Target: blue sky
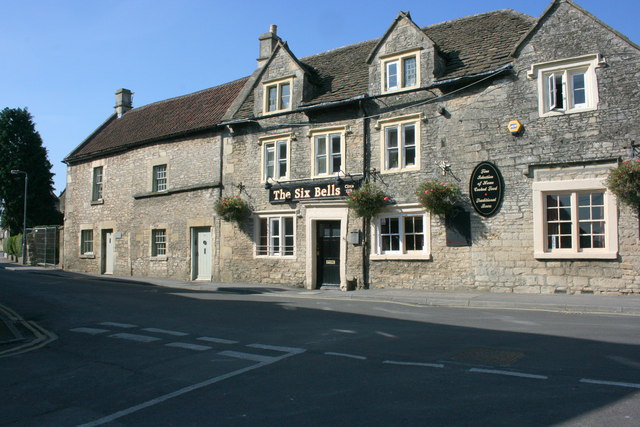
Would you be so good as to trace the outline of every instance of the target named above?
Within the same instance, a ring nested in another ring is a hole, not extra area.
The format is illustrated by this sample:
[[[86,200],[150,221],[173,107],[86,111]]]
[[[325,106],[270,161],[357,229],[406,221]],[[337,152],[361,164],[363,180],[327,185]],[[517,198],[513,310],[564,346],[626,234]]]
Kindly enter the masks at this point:
[[[400,10],[409,11],[417,25],[423,26],[487,11],[509,8],[537,17],[546,9],[551,0],[403,0],[395,1],[325,0],[318,2],[295,1],[143,0],[115,1],[99,0],[0,0],[0,107],[27,107],[33,116],[54,168],[56,194],[65,188],[66,167],[61,160],[112,114],[116,89],[123,87],[133,90],[135,107],[215,86],[251,74],[255,68],[258,54],[258,36],[268,31],[270,24],[278,24],[278,32],[298,58],[381,36]],[[639,0],[575,0],[578,4],[640,45],[640,27],[637,23],[640,7]]]

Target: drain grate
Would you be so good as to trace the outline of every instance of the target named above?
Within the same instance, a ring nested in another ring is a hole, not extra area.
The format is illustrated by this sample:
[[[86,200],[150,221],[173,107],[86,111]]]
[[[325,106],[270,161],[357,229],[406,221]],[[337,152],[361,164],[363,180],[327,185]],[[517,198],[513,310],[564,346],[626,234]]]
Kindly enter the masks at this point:
[[[511,365],[524,357],[524,353],[518,352],[487,348],[472,348],[458,354],[451,359],[456,361],[489,365],[501,365],[499,366]]]

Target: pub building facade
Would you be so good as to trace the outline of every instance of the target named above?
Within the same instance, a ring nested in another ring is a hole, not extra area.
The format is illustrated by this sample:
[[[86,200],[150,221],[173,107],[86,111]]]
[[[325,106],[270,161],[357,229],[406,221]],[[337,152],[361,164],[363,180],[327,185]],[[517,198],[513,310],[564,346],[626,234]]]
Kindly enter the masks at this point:
[[[510,10],[495,11],[420,28],[408,13],[400,12],[380,38],[299,59],[273,27],[259,38],[258,67],[250,77],[190,95],[131,110],[127,92],[119,91],[118,105],[125,106],[68,156],[67,210],[65,214],[65,269],[121,275],[145,275],[190,280],[284,284],[312,289],[331,286],[474,290],[498,292],[640,294],[640,248],[637,213],[618,201],[603,183],[612,167],[637,155],[640,48],[570,0],[554,0],[538,19]],[[416,189],[427,180],[457,185],[463,193],[454,210],[444,217],[428,213],[418,201]],[[370,219],[359,218],[348,205],[349,193],[369,182],[389,196],[383,211]],[[222,221],[212,207],[219,197],[238,197],[248,202],[252,214],[240,223]]]

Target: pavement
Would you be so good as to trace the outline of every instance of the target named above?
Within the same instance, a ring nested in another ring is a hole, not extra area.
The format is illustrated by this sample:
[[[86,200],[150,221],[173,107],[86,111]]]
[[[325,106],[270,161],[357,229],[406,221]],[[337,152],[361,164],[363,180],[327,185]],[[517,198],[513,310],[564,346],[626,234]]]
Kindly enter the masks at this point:
[[[640,317],[640,295],[538,294],[495,293],[471,291],[441,291],[414,289],[381,288],[344,291],[337,289],[318,289],[312,290],[281,285],[246,283],[193,282],[159,278],[120,276],[105,276],[74,273],[52,268],[24,266],[0,258],[0,268],[20,272],[55,271],[56,275],[73,277],[84,276],[93,280],[100,280],[135,283],[142,283],[174,289],[231,294],[260,294],[265,296],[297,298],[383,302],[419,306],[427,306],[485,309],[531,310],[570,313],[621,315]],[[25,328],[19,328],[23,323],[17,314],[2,305],[0,300],[0,358],[6,345],[26,340]]]

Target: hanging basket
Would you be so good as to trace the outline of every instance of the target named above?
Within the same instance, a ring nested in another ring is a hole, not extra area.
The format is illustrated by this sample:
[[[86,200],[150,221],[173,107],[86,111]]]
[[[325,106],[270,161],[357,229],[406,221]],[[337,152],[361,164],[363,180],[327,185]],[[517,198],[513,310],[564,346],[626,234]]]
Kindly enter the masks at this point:
[[[615,194],[620,201],[635,208],[640,212],[640,159],[635,160],[629,160],[625,161],[616,168],[611,171],[606,181],[606,185],[611,192]]]
[[[221,217],[224,221],[241,223],[250,213],[251,211],[247,202],[238,196],[232,197],[223,197],[216,201],[215,206],[215,211],[217,215]]]
[[[348,195],[348,204],[349,208],[353,209],[357,216],[364,218],[369,219],[375,216],[384,208],[385,204],[391,202],[391,198],[376,186],[370,183],[368,183],[361,186],[359,189],[351,191]]]
[[[457,185],[433,180],[428,180],[418,187],[416,194],[419,201],[426,211],[439,216],[444,216],[451,212],[460,199],[461,192]]]

